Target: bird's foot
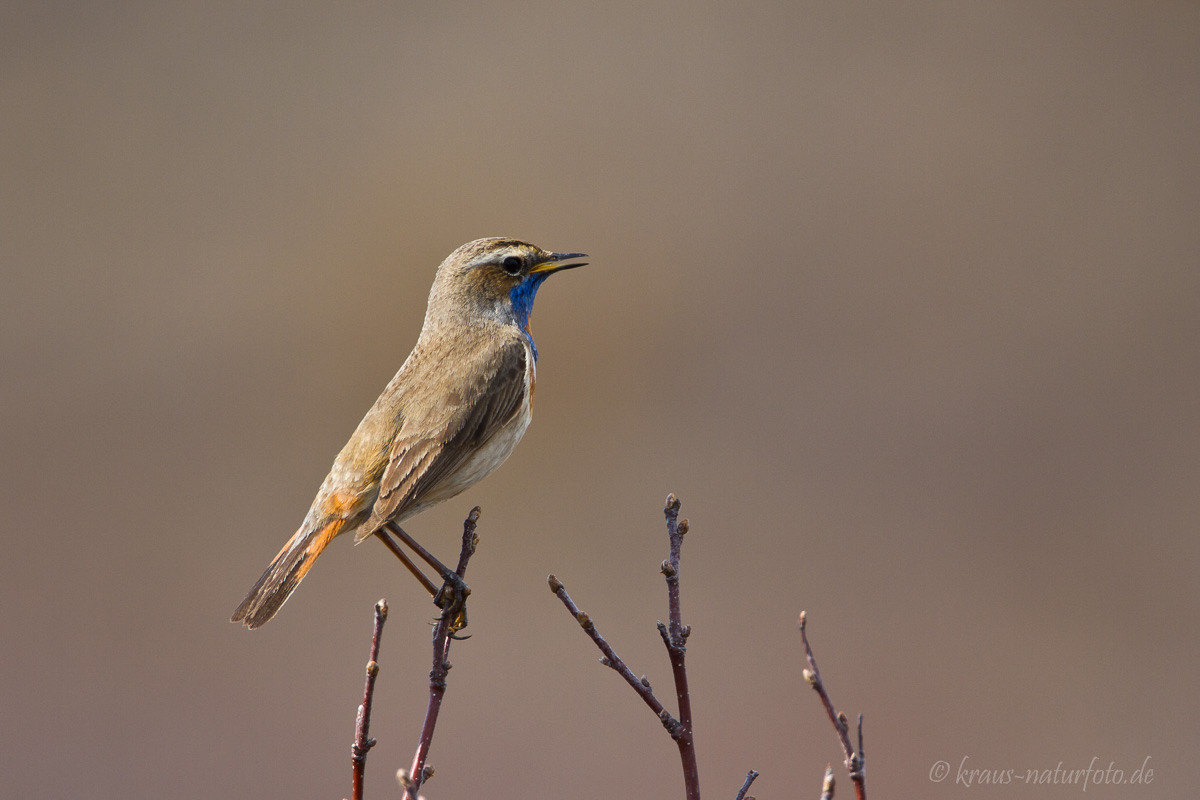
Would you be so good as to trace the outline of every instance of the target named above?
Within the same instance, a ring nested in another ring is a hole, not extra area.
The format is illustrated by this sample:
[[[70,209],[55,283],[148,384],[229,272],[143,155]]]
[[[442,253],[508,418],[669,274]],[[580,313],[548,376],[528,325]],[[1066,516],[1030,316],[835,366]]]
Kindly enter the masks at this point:
[[[434,598],[434,604],[442,610],[441,619],[446,622],[448,631],[452,638],[467,638],[453,635],[467,626],[466,599],[470,594],[470,589],[463,579],[455,573],[448,571],[443,577],[445,582]]]

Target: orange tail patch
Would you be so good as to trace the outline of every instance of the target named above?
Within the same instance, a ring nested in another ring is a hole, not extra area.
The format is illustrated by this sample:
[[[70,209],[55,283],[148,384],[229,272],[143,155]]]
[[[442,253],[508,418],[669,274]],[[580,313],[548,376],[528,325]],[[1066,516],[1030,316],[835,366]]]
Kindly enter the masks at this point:
[[[347,520],[337,519],[328,523],[316,532],[315,537],[305,546],[301,560],[295,570],[295,580],[297,584],[309,571],[317,558],[324,550],[345,524]]]
[[[231,621],[244,623],[249,629],[257,628],[271,619],[278,611],[314,564],[317,558],[346,524],[346,519],[333,519],[314,531],[306,531],[303,527],[296,532],[278,553],[232,616]]]

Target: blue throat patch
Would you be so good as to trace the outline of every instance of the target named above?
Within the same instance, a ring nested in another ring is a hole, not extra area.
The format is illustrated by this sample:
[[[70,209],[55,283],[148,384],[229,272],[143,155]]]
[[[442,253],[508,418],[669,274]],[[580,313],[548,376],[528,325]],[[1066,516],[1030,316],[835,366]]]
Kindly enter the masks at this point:
[[[535,362],[538,356],[538,352],[529,329],[529,321],[537,291],[540,286],[549,275],[549,273],[535,273],[524,280],[510,291],[510,298],[515,319],[519,327],[524,331],[532,350]]]

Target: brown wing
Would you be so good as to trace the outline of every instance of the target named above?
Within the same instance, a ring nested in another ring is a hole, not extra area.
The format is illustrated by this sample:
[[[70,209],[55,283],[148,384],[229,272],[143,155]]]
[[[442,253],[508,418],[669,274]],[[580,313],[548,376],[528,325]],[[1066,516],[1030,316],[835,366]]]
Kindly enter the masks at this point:
[[[475,451],[519,412],[526,390],[526,351],[523,343],[514,337],[487,351],[463,359],[461,353],[452,355],[440,363],[428,363],[422,374],[415,374],[406,394],[411,395],[403,410],[403,423],[392,444],[371,517],[360,529],[356,539],[361,541],[387,522],[430,496],[444,479],[453,474]]]

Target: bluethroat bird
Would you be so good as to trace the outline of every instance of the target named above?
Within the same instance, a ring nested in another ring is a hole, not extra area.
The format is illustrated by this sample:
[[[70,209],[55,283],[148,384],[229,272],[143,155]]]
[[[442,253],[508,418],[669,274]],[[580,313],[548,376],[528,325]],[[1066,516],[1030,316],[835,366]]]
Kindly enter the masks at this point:
[[[497,468],[510,455],[532,419],[537,353],[530,330],[530,317],[537,290],[550,274],[582,265],[583,253],[556,253],[510,238],[484,238],[460,246],[439,265],[429,297],[423,328],[413,350],[337,456],[300,527],[285,544],[230,618],[254,629],[272,619],[335,536],[353,532],[356,544],[376,535],[410,568],[443,609],[464,596],[461,580],[398,526],[401,522],[464,491]],[[433,568],[445,582],[440,591],[391,537],[395,535]],[[465,626],[465,613],[457,611],[451,628]]]

